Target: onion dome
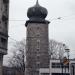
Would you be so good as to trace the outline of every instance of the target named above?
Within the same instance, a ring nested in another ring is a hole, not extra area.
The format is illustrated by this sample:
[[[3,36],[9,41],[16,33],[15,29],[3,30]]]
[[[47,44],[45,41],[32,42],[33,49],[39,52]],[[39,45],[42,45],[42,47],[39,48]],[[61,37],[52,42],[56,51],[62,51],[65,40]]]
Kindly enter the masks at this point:
[[[36,5],[32,7],[31,6],[28,10],[27,15],[29,19],[29,20],[34,21],[46,20],[45,19],[48,13],[46,8],[43,7],[39,5],[38,0],[37,0]]]

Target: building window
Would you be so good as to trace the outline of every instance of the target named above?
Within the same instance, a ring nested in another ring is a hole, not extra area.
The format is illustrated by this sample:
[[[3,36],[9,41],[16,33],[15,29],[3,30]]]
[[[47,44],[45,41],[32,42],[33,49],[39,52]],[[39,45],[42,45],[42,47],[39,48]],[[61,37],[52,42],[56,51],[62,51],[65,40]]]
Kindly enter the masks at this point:
[[[52,68],[60,68],[61,67],[61,63],[52,63]]]
[[[38,47],[37,49],[37,53],[39,53],[40,49]]]
[[[40,28],[41,27],[37,27],[38,31]]]
[[[1,38],[2,47],[6,47],[7,41],[5,38]]]
[[[37,37],[40,37],[40,33],[37,33]]]
[[[40,40],[38,38],[37,43],[37,49],[40,49]]]
[[[52,63],[52,68],[61,68],[62,67],[61,63]],[[63,68],[68,68],[68,63],[67,65],[63,65]]]
[[[40,27],[37,27],[37,31],[36,36],[39,37],[40,37]]]
[[[4,5],[5,4],[9,3],[9,0],[3,0]]]
[[[40,56],[39,52],[38,54],[37,52],[37,56]]]
[[[37,55],[39,55],[40,49],[40,40],[38,38],[37,43],[37,48],[36,46],[37,50],[36,53],[37,51]]]
[[[8,17],[4,15],[2,15],[2,21],[4,22],[8,20]]]
[[[1,20],[0,23],[1,25]]]
[[[38,61],[40,61],[40,56],[37,56],[36,59]]]
[[[38,69],[40,66],[40,62],[38,61],[36,63]]]

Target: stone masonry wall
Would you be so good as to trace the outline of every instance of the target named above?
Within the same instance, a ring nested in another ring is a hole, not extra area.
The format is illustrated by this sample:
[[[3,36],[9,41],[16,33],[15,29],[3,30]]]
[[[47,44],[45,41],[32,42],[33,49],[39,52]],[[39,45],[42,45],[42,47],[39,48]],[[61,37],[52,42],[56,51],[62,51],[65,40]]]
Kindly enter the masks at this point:
[[[26,43],[27,41],[26,52],[26,75],[38,75],[39,73],[39,69],[42,68],[48,68],[49,66],[49,53],[48,55],[49,46],[47,45],[49,45],[48,41],[49,43],[48,36],[48,24],[42,23],[29,23],[27,27],[27,38]]]

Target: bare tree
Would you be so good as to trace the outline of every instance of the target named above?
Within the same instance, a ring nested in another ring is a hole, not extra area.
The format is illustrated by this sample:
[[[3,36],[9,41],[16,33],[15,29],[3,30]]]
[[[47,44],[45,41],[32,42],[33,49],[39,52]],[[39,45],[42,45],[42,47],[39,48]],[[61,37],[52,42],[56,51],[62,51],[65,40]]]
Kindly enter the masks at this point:
[[[25,47],[26,43],[25,42],[27,41],[23,40],[19,42],[17,42],[14,44],[12,50],[13,48],[13,56],[8,58],[10,59],[8,60],[9,64],[11,67],[15,67],[17,70],[22,71],[24,72],[25,70]],[[49,52],[50,58],[57,59],[61,58],[59,57],[63,58],[65,50],[64,51],[65,47],[63,44],[63,43],[58,42],[54,40],[50,40],[49,43]]]
[[[53,58],[53,59],[57,59],[61,58],[61,60],[64,56],[66,44],[65,46],[63,43],[55,41],[56,40],[50,40],[49,43],[49,51],[50,59]]]
[[[13,55],[10,57],[9,58],[8,62],[11,67],[15,67],[18,71],[23,71],[24,73],[25,69],[25,47],[26,43],[25,45],[25,39],[21,40],[23,41],[17,42],[14,44],[12,50],[13,48]]]

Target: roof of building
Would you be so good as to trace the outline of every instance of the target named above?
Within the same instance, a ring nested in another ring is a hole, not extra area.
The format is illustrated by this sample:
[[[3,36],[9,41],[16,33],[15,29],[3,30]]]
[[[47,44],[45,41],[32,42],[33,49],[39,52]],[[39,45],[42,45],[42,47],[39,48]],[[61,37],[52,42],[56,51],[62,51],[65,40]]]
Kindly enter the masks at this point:
[[[38,0],[37,0],[35,5],[34,6],[29,8],[27,12],[27,14],[28,18],[32,21],[45,20],[46,17],[48,13],[46,8],[43,7],[39,5],[39,4]]]

